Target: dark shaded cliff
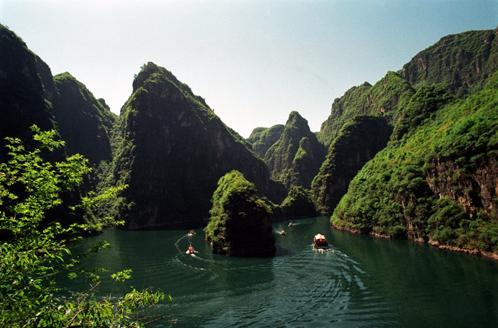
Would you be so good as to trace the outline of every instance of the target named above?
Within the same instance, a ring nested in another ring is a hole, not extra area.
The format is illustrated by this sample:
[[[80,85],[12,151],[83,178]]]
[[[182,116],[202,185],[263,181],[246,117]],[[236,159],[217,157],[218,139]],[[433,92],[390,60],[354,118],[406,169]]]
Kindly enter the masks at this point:
[[[188,226],[201,226],[209,216],[210,199],[219,178],[229,171],[236,169],[243,173],[249,180],[254,182],[260,192],[279,202],[285,195],[284,187],[270,180],[267,166],[246,147],[246,142],[232,130],[226,127],[208,106],[203,99],[193,94],[189,87],[176,79],[169,71],[152,63],[145,64],[133,83],[133,93],[121,110],[119,143],[114,168],[115,181],[128,184],[128,188],[125,192],[126,203],[122,207],[120,213],[126,222],[126,227],[130,229]]]
[[[113,125],[116,121],[116,117],[105,104],[105,102],[98,101],[88,89],[71,75],[67,72],[55,76],[54,80],[56,91],[54,99],[54,113],[61,136],[66,142],[66,147],[68,154],[80,153],[89,159],[92,164],[96,164],[103,160],[107,161],[111,160],[111,132]]]
[[[246,140],[252,145],[252,148],[256,155],[263,159],[267,151],[280,137],[284,129],[284,125],[280,124],[273,126],[269,128],[259,127],[254,129],[251,134]]]
[[[339,135],[331,145],[325,160],[320,168],[319,172],[313,181],[312,190],[316,205],[321,213],[327,214],[331,214],[333,210],[341,198],[346,192],[350,182],[367,161],[374,157],[374,155],[386,146],[391,134],[392,129],[384,118],[359,116],[350,123],[343,127]]]
[[[50,70],[45,63],[28,49],[26,45],[15,33],[0,24],[0,110],[1,114],[0,127],[0,157],[4,151],[4,138],[7,136],[20,138],[30,146],[32,140],[30,126],[34,124],[38,125],[41,129],[46,130],[54,128],[50,99],[54,89]]]
[[[265,160],[271,173],[273,178],[282,182],[288,187],[292,185],[298,185],[309,189],[312,179],[316,174],[324,158],[325,152],[323,147],[318,141],[314,133],[310,131],[307,121],[300,116],[298,112],[291,112],[280,137],[268,150],[265,155]]]

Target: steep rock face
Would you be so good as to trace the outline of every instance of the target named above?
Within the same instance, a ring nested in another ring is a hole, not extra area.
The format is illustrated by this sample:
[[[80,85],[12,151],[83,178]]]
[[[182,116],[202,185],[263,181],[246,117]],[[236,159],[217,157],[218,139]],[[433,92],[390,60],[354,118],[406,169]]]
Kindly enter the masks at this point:
[[[357,116],[370,116],[385,117],[390,123],[396,120],[400,108],[408,101],[415,91],[408,82],[397,73],[389,72],[384,77],[373,86],[366,82],[362,85],[349,89],[342,97],[335,99],[332,105],[331,113],[327,119],[322,125],[318,137],[320,141],[327,146],[331,144],[337,136],[342,127]]]
[[[24,42],[14,33],[0,24],[0,109],[1,113],[0,128],[0,157],[4,150],[4,138],[8,136],[21,138],[28,146],[32,143],[30,126],[35,124],[44,130],[53,129],[54,125],[52,121],[51,108],[49,97],[54,88],[49,67],[38,57],[29,50]]]
[[[361,116],[356,118],[342,129],[339,135],[330,147],[325,160],[320,168],[319,172],[313,181],[312,188],[313,196],[320,212],[326,214],[330,214],[338,203],[340,199],[346,192],[350,182],[367,161],[374,157],[374,155],[386,146],[392,131],[392,129],[384,118],[370,117]]]
[[[222,122],[207,105],[203,99],[194,95],[188,86],[180,82],[168,71],[151,63],[147,63],[133,81],[133,93],[122,109],[120,127],[121,144],[118,149],[114,172],[115,180],[129,185],[124,195],[128,203],[121,208],[121,216],[125,219],[127,228],[132,229],[183,226],[200,226],[208,216],[210,205],[210,198],[220,177],[230,170],[237,169],[255,184],[260,192],[274,199],[282,199],[285,192],[282,186],[270,180],[268,170],[264,162],[256,158],[246,146],[245,141]]]
[[[273,126],[269,128],[259,127],[254,129],[251,134],[247,140],[252,146],[253,151],[263,160],[267,151],[280,137],[284,129],[284,125],[280,124]]]
[[[251,257],[266,257],[275,255],[275,239],[273,235],[273,229],[270,221],[271,211],[270,204],[257,196],[257,191],[254,184],[246,180],[242,173],[235,170],[226,174],[219,180],[217,188],[213,194],[210,220],[205,230],[207,239],[211,244],[214,253],[232,256]]]
[[[457,99],[440,108],[416,127],[410,129],[402,139],[391,143],[363,167],[350,184],[348,191],[335,209],[331,221],[337,228],[390,237],[400,237],[429,242],[440,247],[498,258],[497,173],[496,159],[498,150],[498,71],[480,88],[476,87],[465,99]]]
[[[487,215],[496,217],[498,212],[498,163],[496,157],[497,154],[490,154],[481,162],[469,169],[464,168],[452,161],[446,161],[439,159],[435,159],[431,161],[427,173],[427,182],[431,190],[440,198],[448,198],[453,200],[462,207],[467,214],[471,216],[478,215],[481,210]]]
[[[68,154],[80,153],[89,159],[92,164],[96,164],[103,160],[111,160],[111,152],[110,137],[112,128],[116,118],[111,112],[103,100],[98,101],[88,89],[80,82],[68,73],[63,73],[54,77],[56,92],[54,99],[54,114],[62,137],[66,142],[66,146]]]
[[[498,64],[498,29],[493,30],[472,31],[446,36],[430,47],[417,54],[409,63],[405,64],[400,72],[402,76],[415,86],[421,83],[441,83],[454,90],[465,93],[470,87],[479,82],[483,81],[494,73]]]
[[[266,162],[274,179],[281,181],[287,186],[298,185],[309,188],[312,180],[319,168],[324,157],[324,151],[323,147],[318,141],[314,133],[310,131],[307,121],[295,112],[291,112],[280,137],[267,151],[265,157]]]

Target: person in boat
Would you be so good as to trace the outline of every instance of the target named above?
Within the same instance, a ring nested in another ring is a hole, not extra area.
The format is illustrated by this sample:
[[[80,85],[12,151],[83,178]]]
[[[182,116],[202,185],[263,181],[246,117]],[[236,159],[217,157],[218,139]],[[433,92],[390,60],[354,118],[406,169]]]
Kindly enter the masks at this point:
[[[198,251],[196,251],[192,244],[190,244],[186,252],[186,254],[192,255],[196,253],[198,253]]]
[[[313,239],[313,246],[316,248],[324,248],[328,247],[328,243],[324,235],[322,234],[316,234]]]

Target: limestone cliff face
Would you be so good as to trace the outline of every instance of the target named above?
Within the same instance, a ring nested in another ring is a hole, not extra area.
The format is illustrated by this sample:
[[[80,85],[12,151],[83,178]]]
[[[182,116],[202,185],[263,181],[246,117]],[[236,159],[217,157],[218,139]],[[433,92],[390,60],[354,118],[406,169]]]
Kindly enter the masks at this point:
[[[259,127],[254,129],[251,134],[247,140],[251,145],[253,150],[260,158],[264,159],[265,155],[267,151],[280,137],[284,129],[284,125],[278,124],[269,128]]]
[[[88,89],[80,82],[68,73],[63,73],[54,77],[56,91],[54,99],[54,114],[62,137],[66,142],[66,146],[68,154],[80,153],[89,159],[92,164],[96,164],[103,160],[111,160],[111,150],[110,137],[112,128],[116,118],[105,104],[98,101]]]
[[[417,54],[412,60],[403,66],[400,74],[413,85],[416,86],[420,83],[442,83],[452,89],[462,93],[466,93],[470,87],[484,80],[493,74],[498,64],[498,29],[493,30],[472,31],[446,36],[430,47]]]
[[[324,148],[318,141],[314,133],[310,131],[307,121],[294,111],[290,114],[280,138],[269,148],[265,155],[265,160],[274,179],[281,181],[288,187],[295,185],[302,186],[309,189],[312,180],[319,168],[324,158]]]
[[[50,96],[53,91],[53,84],[48,66],[38,57],[29,50],[24,42],[14,33],[0,24],[0,113],[1,117],[0,124],[0,157],[4,151],[3,146],[5,136],[19,137],[29,145],[32,140],[29,127],[34,124],[45,130],[54,128],[51,111]]]
[[[470,170],[463,168],[454,161],[437,158],[432,160],[427,171],[427,182],[431,190],[440,198],[444,197],[452,199],[462,207],[469,216],[476,216],[480,210],[492,217],[496,217],[498,212],[498,163],[495,155],[490,155]]]
[[[331,214],[333,210],[341,198],[347,191],[350,182],[367,161],[373,158],[375,154],[385,147],[391,134],[392,129],[384,118],[360,116],[356,118],[353,122],[345,126],[331,145],[325,160],[320,168],[319,172],[313,181],[312,188],[313,195],[316,204],[320,212],[326,214]]]
[[[246,146],[246,142],[232,130],[226,127],[208,106],[202,98],[194,95],[188,86],[180,82],[167,70],[152,63],[147,63],[133,81],[133,93],[121,110],[120,134],[121,144],[118,148],[114,174],[116,180],[129,185],[125,195],[128,204],[121,209],[121,215],[126,221],[126,227],[130,229],[138,229],[181,226],[201,226],[209,216],[210,199],[219,178],[229,171],[236,169],[243,173],[249,180],[254,182],[261,193],[276,199],[282,198],[285,193],[283,187],[270,180],[268,170],[264,162],[258,159]]]

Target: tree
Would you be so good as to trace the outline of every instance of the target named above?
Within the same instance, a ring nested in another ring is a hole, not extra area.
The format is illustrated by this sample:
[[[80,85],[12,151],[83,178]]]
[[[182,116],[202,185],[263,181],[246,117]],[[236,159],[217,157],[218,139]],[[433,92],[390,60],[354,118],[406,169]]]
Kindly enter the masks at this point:
[[[64,146],[64,141],[58,140],[56,131],[41,131],[38,127],[32,126],[33,138],[39,146],[34,149],[27,149],[18,138],[6,138],[6,146],[8,150],[8,158],[0,163],[0,327],[123,327],[140,327],[143,321],[139,320],[138,313],[164,300],[166,296],[163,292],[147,290],[139,291],[133,289],[120,298],[97,298],[95,294],[100,284],[101,270],[87,271],[80,267],[78,258],[72,255],[69,243],[81,238],[82,233],[99,227],[121,224],[110,217],[93,220],[89,222],[64,225],[62,219],[49,221],[49,214],[62,203],[61,194],[69,192],[74,192],[91,170],[88,166],[88,160],[77,154],[58,162],[49,161],[44,159],[49,154]],[[97,207],[115,197],[124,187],[120,186],[108,189],[98,195],[92,194],[82,197],[80,205],[72,207],[86,213],[94,213]],[[88,290],[63,297],[55,284],[55,277],[66,273],[70,278],[81,277],[88,280],[90,286]],[[120,282],[130,278],[132,270],[125,270],[111,275],[115,281]],[[104,242],[99,248],[106,247]]]

